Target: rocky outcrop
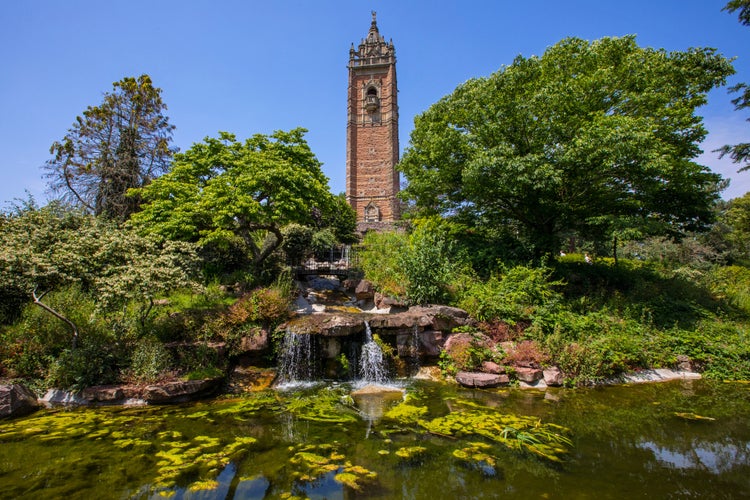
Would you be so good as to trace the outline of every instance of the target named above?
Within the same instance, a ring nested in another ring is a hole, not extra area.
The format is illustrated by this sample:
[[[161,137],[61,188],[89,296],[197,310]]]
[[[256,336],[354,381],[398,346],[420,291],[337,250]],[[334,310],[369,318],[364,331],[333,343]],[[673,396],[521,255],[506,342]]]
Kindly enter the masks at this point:
[[[144,401],[149,404],[167,404],[185,402],[209,396],[216,392],[222,383],[222,378],[184,381],[174,381],[145,387],[142,394]]]
[[[375,293],[373,284],[367,280],[361,280],[357,285],[355,289],[355,294],[356,300],[360,301],[364,301],[373,300]]]
[[[5,385],[0,385],[0,418],[11,418],[26,415],[33,412],[39,408],[36,396],[32,391],[22,384],[9,384]]]
[[[479,388],[491,388],[509,384],[509,377],[504,374],[494,374],[478,372],[458,372],[455,377],[457,382],[464,387]]]
[[[270,343],[268,331],[265,329],[257,328],[252,331],[250,335],[245,335],[240,339],[239,354],[258,354],[266,352],[270,349]]]
[[[447,306],[414,306],[403,312],[391,314],[354,313],[350,314],[330,313],[315,314],[297,317],[280,328],[287,328],[294,334],[312,334],[324,336],[346,336],[358,334],[365,331],[366,320],[373,331],[381,335],[413,334],[416,327],[417,333],[431,332],[425,339],[426,343],[434,342],[436,337],[435,332],[449,332],[454,328],[470,324],[471,320],[466,312],[461,309]]]
[[[561,370],[557,366],[553,366],[543,370],[543,379],[547,386],[554,387],[558,387],[564,385],[564,376]]]

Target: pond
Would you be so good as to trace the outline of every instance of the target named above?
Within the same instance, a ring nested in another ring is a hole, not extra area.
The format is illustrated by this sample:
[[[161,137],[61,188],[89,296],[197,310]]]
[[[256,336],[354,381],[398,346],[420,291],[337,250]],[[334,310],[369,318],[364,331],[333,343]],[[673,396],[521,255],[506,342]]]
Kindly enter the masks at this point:
[[[649,498],[750,498],[750,384],[690,381],[598,388],[537,391],[510,389],[481,391],[411,380],[400,382],[388,392],[352,397],[351,386],[343,384],[314,384],[180,406],[127,408],[117,407],[47,410],[22,419],[0,422],[0,498],[96,498],[255,499],[300,498],[320,499]]]

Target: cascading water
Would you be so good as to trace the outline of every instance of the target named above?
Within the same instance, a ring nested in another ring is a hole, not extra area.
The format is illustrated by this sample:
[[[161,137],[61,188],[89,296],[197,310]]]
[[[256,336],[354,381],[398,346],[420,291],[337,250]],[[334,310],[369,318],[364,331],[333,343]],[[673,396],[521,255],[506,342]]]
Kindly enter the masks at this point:
[[[286,383],[302,381],[312,381],[315,375],[315,361],[314,351],[312,343],[312,335],[302,334],[293,334],[288,328],[285,333],[281,350],[279,357],[279,379],[282,383]]]
[[[381,383],[387,381],[388,377],[384,355],[381,348],[373,339],[371,329],[369,323],[365,320],[365,341],[362,347],[359,362],[359,371],[360,377],[363,382],[368,382]]]

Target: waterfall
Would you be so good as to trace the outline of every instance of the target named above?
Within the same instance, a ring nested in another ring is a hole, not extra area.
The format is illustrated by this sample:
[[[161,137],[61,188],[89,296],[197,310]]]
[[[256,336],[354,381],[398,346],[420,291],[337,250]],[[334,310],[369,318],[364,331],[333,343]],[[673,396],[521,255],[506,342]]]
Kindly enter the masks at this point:
[[[384,356],[381,347],[373,340],[371,329],[369,323],[365,320],[365,341],[362,347],[359,362],[359,369],[361,380],[365,382],[373,382],[377,383],[384,382],[388,379]]]
[[[419,326],[415,324],[412,335],[410,345],[411,362],[410,364],[411,372],[411,376],[419,372],[421,367],[419,354],[420,352],[420,341]]]
[[[316,359],[315,359],[312,339],[312,335],[304,334],[297,335],[293,333],[287,328],[284,337],[279,356],[279,380],[283,383],[302,381],[309,381],[314,379]]]

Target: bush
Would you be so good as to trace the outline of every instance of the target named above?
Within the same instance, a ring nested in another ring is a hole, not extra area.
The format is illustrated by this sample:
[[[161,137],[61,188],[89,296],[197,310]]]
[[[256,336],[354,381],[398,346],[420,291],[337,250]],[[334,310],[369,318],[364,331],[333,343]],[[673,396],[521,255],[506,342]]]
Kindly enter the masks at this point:
[[[453,375],[459,371],[472,371],[478,369],[484,361],[493,361],[498,360],[503,356],[492,348],[492,341],[479,332],[472,331],[453,334],[447,343],[445,349],[441,353],[440,368],[447,374]]]
[[[494,275],[484,282],[478,282],[471,285],[465,290],[458,305],[464,309],[473,317],[481,321],[492,321],[501,320],[512,324],[519,321],[530,320],[543,313],[547,314],[557,309],[562,296],[554,288],[561,285],[561,281],[550,282],[551,270],[544,268],[535,268],[523,266],[516,266],[498,275]]]
[[[420,227],[411,235],[409,244],[399,257],[397,263],[406,277],[406,295],[409,301],[414,304],[447,303],[451,301],[450,285],[456,278],[458,266],[451,259],[456,257],[453,246],[440,235],[432,232],[427,228]]]
[[[405,285],[407,278],[401,265],[400,256],[407,251],[409,239],[405,233],[395,232],[369,232],[365,235],[362,245],[358,248],[359,264],[368,280],[372,282],[375,288],[383,294],[396,297],[403,297],[407,294]]]
[[[144,383],[153,382],[159,379],[160,376],[172,366],[172,356],[162,343],[151,339],[141,339],[136,345],[131,358],[130,372],[134,381]]]

